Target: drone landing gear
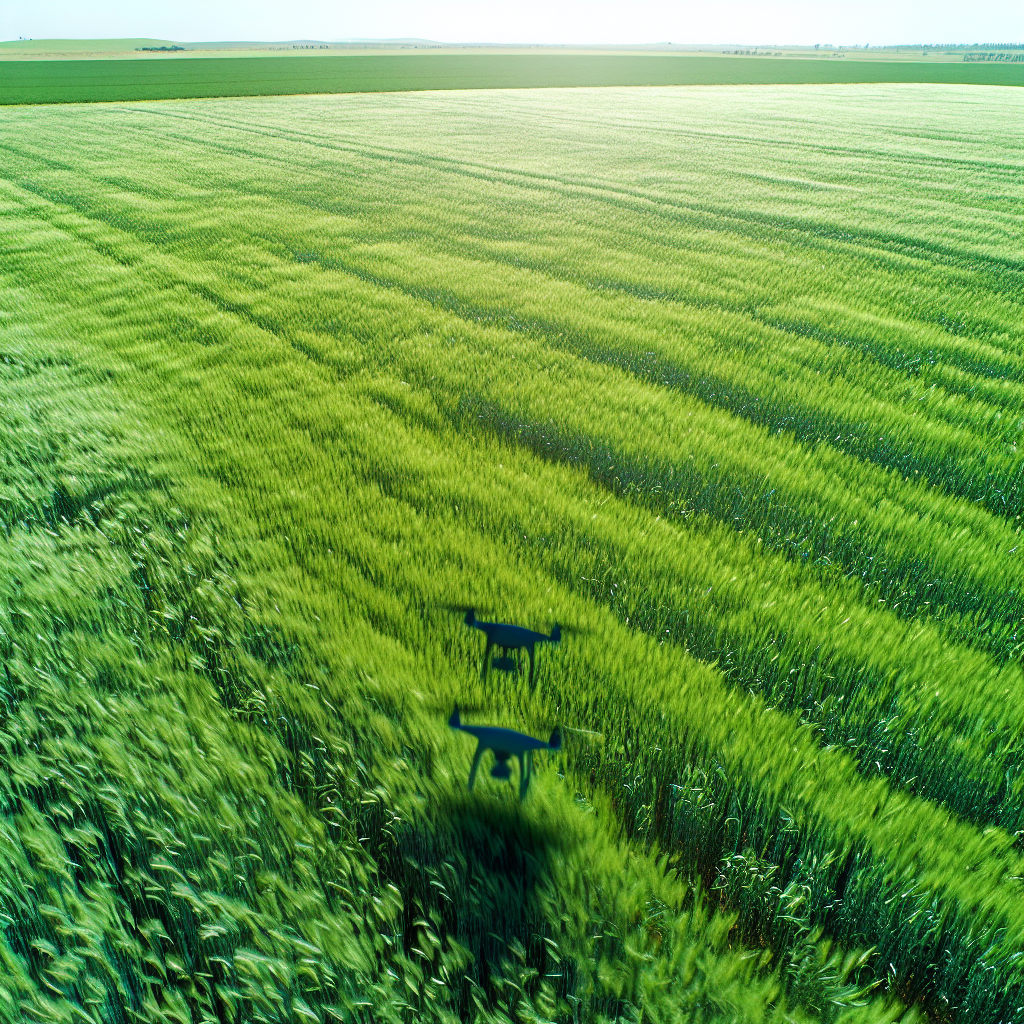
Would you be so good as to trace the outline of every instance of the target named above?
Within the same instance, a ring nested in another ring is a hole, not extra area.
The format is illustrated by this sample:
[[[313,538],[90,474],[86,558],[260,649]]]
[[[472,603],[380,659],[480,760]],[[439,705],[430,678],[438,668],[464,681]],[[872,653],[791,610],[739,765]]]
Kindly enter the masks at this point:
[[[495,763],[491,770],[491,776],[498,779],[509,779],[511,776],[511,769],[508,763],[508,759],[512,756],[508,751],[495,750]]]
[[[519,794],[520,800],[524,799],[532,776],[533,766],[533,750],[528,750],[521,754],[515,755],[519,763]],[[495,761],[490,773],[493,778],[500,779],[511,779],[511,769],[508,762],[513,755],[509,751],[495,750]],[[479,766],[485,748],[478,745],[472,765],[468,782],[468,789],[472,791]]]
[[[501,657],[493,658],[490,667],[506,673],[513,674],[518,672],[518,660],[514,657],[510,656],[508,648],[503,647]]]
[[[491,651],[495,645],[488,643],[485,650],[484,659],[481,676],[484,680],[488,676],[490,668],[509,674],[517,674],[519,670],[519,662],[516,656],[520,648],[501,647],[501,657],[491,658]],[[529,685],[532,690],[535,682],[535,648],[531,645],[525,648],[529,659]]]

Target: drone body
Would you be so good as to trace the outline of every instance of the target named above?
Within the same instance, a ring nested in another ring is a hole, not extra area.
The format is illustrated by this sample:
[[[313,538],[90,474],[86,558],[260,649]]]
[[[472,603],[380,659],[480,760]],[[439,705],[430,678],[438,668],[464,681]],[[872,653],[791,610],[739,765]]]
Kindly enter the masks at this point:
[[[468,627],[479,629],[485,633],[487,639],[482,670],[482,676],[487,675],[491,650],[495,646],[501,647],[506,657],[510,650],[526,649],[529,657],[530,665],[529,684],[533,687],[535,672],[535,645],[540,642],[557,643],[561,640],[561,630],[556,624],[549,635],[511,624],[478,620],[473,609],[469,609],[466,613],[464,621]]]
[[[520,772],[520,799],[524,798],[532,775],[534,750],[558,750],[561,746],[560,732],[556,728],[547,742],[513,730],[500,727],[462,725],[457,704],[448,722],[451,727],[465,732],[476,737],[478,742],[468,781],[468,788],[472,790],[479,765],[484,752],[489,749],[494,752],[496,762],[491,772],[493,777],[503,779],[510,778],[511,772],[507,762],[513,755],[519,760]]]

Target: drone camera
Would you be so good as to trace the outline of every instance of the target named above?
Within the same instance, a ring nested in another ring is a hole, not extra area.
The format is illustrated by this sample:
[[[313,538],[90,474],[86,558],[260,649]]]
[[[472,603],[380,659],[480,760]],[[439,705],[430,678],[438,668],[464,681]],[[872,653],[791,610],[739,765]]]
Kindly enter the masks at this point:
[[[511,756],[510,752],[496,749],[495,754],[496,761],[491,770],[491,776],[497,779],[508,779],[511,775],[511,768],[507,761]]]

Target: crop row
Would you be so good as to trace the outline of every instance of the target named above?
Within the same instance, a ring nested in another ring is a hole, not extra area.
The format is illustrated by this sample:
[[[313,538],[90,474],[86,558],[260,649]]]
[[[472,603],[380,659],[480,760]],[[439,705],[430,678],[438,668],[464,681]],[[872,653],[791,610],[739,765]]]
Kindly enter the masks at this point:
[[[715,799],[701,852],[712,862],[750,847],[776,859],[784,887],[806,879],[818,895],[816,924],[831,926],[860,941],[884,946],[901,977],[916,975],[921,993],[951,1000],[966,1016],[991,1012],[1015,997],[1016,863],[1011,838],[993,829],[975,834],[932,806],[894,794],[880,781],[862,782],[846,756],[818,748],[810,731],[742,695],[731,696],[720,674],[702,669],[682,651],[606,621],[592,624],[598,638],[577,643],[541,681],[537,698],[523,698],[533,720],[539,699],[571,727],[603,734],[608,755],[599,760],[626,829],[661,787],[681,786],[695,765],[705,773],[725,772],[724,799]],[[423,612],[452,597],[530,620],[585,619],[588,603],[563,587],[522,546],[508,523],[503,545],[484,543],[489,524],[514,490],[524,487],[536,467],[511,458],[497,467],[467,459],[448,436],[430,443],[422,431],[403,432],[393,416],[336,395],[319,374],[301,371],[279,353],[273,360],[274,385],[250,394],[249,459],[238,446],[214,468],[233,487],[257,492],[269,543],[275,522],[288,523],[288,553],[305,574],[340,592],[336,616],[363,614],[382,632],[397,637],[433,668],[455,656],[475,672],[478,656],[449,632],[437,637],[438,615]],[[216,407],[220,381],[207,389],[190,438],[197,448],[223,423],[228,410]],[[901,892],[926,893],[936,912],[923,917],[904,914]],[[272,465],[288,465],[288,474],[268,486],[259,481],[256,451]],[[999,978],[999,996],[979,984],[974,973],[982,964]],[[622,796],[617,750],[636,792]],[[973,944],[982,933],[993,946],[989,957],[977,958]],[[449,461],[475,466],[470,481],[453,473]],[[785,820],[791,835],[781,847],[773,841]],[[440,685],[425,676],[420,685],[429,694]],[[963,864],[979,865],[965,883]],[[500,493],[490,483],[499,478],[508,482]],[[286,412],[288,392],[296,395],[291,413]]]
[[[762,243],[752,255],[728,236],[728,217],[702,223],[694,234],[657,223],[657,210],[648,212],[628,254],[621,245],[624,229],[634,226],[643,210],[597,219],[588,208],[592,197],[579,185],[571,216],[533,193],[540,187],[535,180],[493,181],[484,169],[378,149],[369,152],[307,139],[298,154],[314,149],[313,173],[303,182],[280,183],[275,175],[253,172],[241,204],[230,199],[222,212],[230,220],[232,205],[240,208],[230,236],[252,235],[259,246],[269,237],[309,261],[365,276],[389,288],[412,288],[418,296],[472,318],[543,333],[601,358],[612,358],[759,420],[898,466],[905,472],[939,473],[919,463],[937,443],[935,458],[964,478],[948,485],[972,495],[991,476],[993,508],[1005,513],[1018,470],[1011,447],[1019,434],[1019,387],[991,375],[1012,376],[1014,303],[978,322],[976,331],[1000,332],[1000,346],[974,341],[977,352],[962,354],[968,364],[996,360],[976,377],[956,369],[960,356],[948,349],[949,335],[920,323],[908,331],[894,314],[915,302],[897,282],[911,276],[927,285],[928,306],[943,300],[962,307],[972,301],[967,281],[948,278],[932,266],[905,262],[870,275],[870,287],[844,285],[829,268],[815,280],[804,266],[781,277],[758,265],[772,251]],[[113,207],[102,199],[110,177],[101,172],[91,185],[80,179],[74,194],[43,192],[191,259],[201,259],[212,241],[206,230],[190,228],[185,206],[166,207],[148,200],[164,195],[151,181],[134,180],[130,199],[122,193]],[[468,218],[444,207],[425,216],[406,194],[431,172],[441,197],[458,188],[498,186],[521,201],[518,216],[527,232],[517,245],[502,233],[488,242]],[[388,168],[395,211],[376,226],[382,237],[361,256],[365,234],[351,235],[352,213],[381,217],[378,210],[343,193],[335,200],[320,187],[329,173],[346,185],[366,165],[371,170]],[[807,338],[822,333],[822,324],[873,338],[896,331],[890,357],[877,367]],[[572,233],[575,250],[556,259],[539,257],[527,245],[539,217],[555,213],[554,229]],[[248,129],[237,142],[206,138],[200,150],[243,157],[254,143],[262,165],[287,164],[280,154],[271,161]],[[295,207],[307,196],[318,211],[336,212],[341,218],[310,246],[308,212]],[[844,290],[853,308],[809,307],[796,289]],[[667,277],[662,257],[678,242],[688,254],[687,278]],[[840,273],[861,274],[862,255],[838,252],[829,260]],[[611,265],[620,284],[601,277],[595,257],[620,243]],[[480,267],[481,251],[493,262],[499,253],[520,268]],[[979,445],[989,452],[978,473],[964,475]],[[798,332],[787,338],[759,324],[766,318]],[[360,167],[324,166],[329,156],[355,158]],[[698,352],[701,344],[715,346],[714,366]],[[595,298],[611,288],[626,304]],[[264,203],[257,222],[249,208],[255,199]],[[976,316],[951,307],[945,319]],[[727,282],[741,272],[746,293]],[[778,396],[779,374],[792,378]],[[794,308],[805,310],[806,319],[792,322]],[[763,367],[747,382],[755,358]],[[674,234],[670,242],[659,235],[665,226]],[[816,401],[798,392],[809,384]],[[937,367],[920,375],[921,362]],[[906,381],[893,368],[912,371]]]

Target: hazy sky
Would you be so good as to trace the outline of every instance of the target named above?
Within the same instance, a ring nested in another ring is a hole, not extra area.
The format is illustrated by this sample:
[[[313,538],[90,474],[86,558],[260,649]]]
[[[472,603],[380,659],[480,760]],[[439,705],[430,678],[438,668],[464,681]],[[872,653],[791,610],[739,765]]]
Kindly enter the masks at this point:
[[[152,37],[184,41],[388,38],[415,37],[453,42],[620,43],[658,42],[701,43],[880,45],[897,43],[1024,42],[1024,4],[1019,0],[765,0],[522,0],[501,4],[484,0],[0,0],[0,39]]]

